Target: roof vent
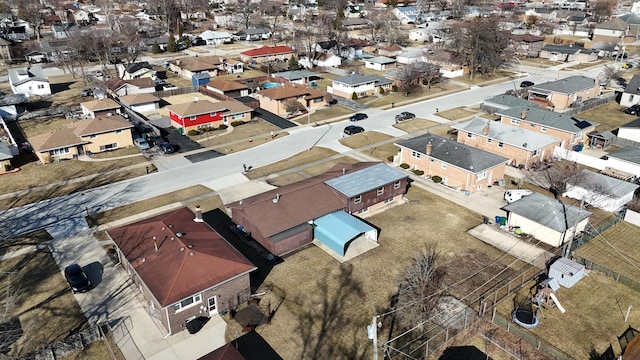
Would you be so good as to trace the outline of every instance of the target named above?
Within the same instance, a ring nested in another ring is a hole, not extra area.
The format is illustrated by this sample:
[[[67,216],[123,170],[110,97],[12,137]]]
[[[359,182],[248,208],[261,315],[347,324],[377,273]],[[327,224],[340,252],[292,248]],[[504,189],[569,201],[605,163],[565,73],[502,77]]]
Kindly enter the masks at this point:
[[[163,232],[165,229],[164,225],[161,229]]]
[[[175,237],[172,236],[170,239],[171,240],[175,240]]]
[[[190,244],[189,243],[188,248],[192,249],[190,248],[193,248],[193,244]]]
[[[344,167],[342,170],[342,174],[345,175],[346,171],[346,170]]]
[[[194,252],[189,252],[189,256],[194,256]]]
[[[169,224],[168,226],[169,228],[173,228],[173,225]]]
[[[182,237],[184,234],[181,232],[177,232],[179,233],[176,233],[177,238],[178,237]]]
[[[180,247],[180,251],[184,251],[186,249],[184,247]]]
[[[142,262],[146,262],[146,257],[143,257],[142,260]]]
[[[273,203],[277,204],[278,203],[280,198],[280,194],[276,194],[276,197],[272,199]]]

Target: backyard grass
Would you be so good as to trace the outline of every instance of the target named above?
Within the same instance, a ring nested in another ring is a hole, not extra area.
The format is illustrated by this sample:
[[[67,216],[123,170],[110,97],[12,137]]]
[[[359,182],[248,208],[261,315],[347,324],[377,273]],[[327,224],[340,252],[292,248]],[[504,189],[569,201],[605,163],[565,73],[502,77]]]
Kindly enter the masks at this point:
[[[567,311],[563,314],[556,308],[543,307],[543,313],[539,315],[540,325],[530,331],[536,336],[550,343],[575,359],[590,359],[590,350],[602,353],[611,344],[615,353],[621,352],[617,338],[629,325],[640,323],[640,311],[631,310],[627,324],[624,320],[627,307],[631,305],[636,310],[640,304],[640,299],[637,292],[597,272],[593,271],[570,289],[562,287],[558,290],[557,295],[559,301]],[[515,302],[519,304],[521,299],[527,296],[529,286],[525,286],[516,301],[505,301],[499,305],[498,312],[504,317],[509,318]]]
[[[310,176],[314,176],[319,175],[325,172],[339,163],[344,163],[353,164],[359,161],[355,159],[347,156],[342,156],[335,159],[324,161],[318,164],[307,167],[304,168],[303,173],[307,174]]]
[[[332,150],[320,147],[315,147],[310,150],[303,151],[288,158],[271,164],[256,168],[245,174],[245,176],[252,180],[256,179],[280,172],[289,169],[311,163],[316,161],[323,160],[338,154],[338,153]]]
[[[62,275],[60,270],[54,259],[48,250],[41,250],[24,256],[12,258],[0,262],[0,272],[3,276],[0,288],[4,295],[7,291],[18,291],[18,296],[16,300],[16,307],[11,310],[7,318],[16,317],[19,321],[19,330],[21,335],[10,347],[9,355],[18,355],[22,356],[46,344],[62,339],[87,327],[87,321]]]
[[[289,173],[283,174],[276,177],[270,178],[265,181],[272,186],[280,187],[288,185],[308,178],[298,172],[293,172]]]
[[[261,71],[253,69],[245,69],[244,73],[238,74],[231,74],[220,76],[218,77],[220,78],[228,80],[237,80],[239,75],[241,79],[247,79],[255,77],[263,76],[267,75],[267,74]]]
[[[89,85],[84,81],[80,72],[74,77],[71,75],[53,76],[49,77],[49,80],[52,93],[52,102],[51,106],[70,106],[77,105],[81,102],[86,100],[81,97],[81,91]]]
[[[61,357],[57,359],[64,360],[102,360],[111,359],[111,355],[109,350],[105,342],[107,340],[100,340],[94,342],[88,346],[82,349],[78,350]],[[124,360],[124,356],[121,356],[116,359],[119,360]],[[120,351],[118,354],[121,355]]]
[[[281,132],[280,128],[266,121],[260,119],[255,121],[235,127],[230,131],[217,131],[205,133],[191,138],[197,141],[203,146],[212,148],[224,153],[229,153],[246,149],[272,140],[271,135],[271,130],[277,135],[275,139],[288,135],[286,132]]]
[[[637,240],[640,233],[640,228],[624,221],[622,221],[614,225],[579,248],[575,251],[577,255],[623,275],[636,281],[640,282],[640,248],[637,244]]]
[[[389,161],[389,157],[393,156],[398,155],[400,149],[395,145],[391,142],[387,143],[381,144],[359,151],[362,153],[373,157],[382,161]]]
[[[191,79],[186,78],[176,74],[170,71],[167,71],[166,74],[167,77],[166,82],[170,83],[178,87],[179,88],[187,87],[191,87],[192,83]]]
[[[374,131],[365,131],[365,132],[353,135],[340,139],[339,142],[343,145],[355,149],[387,140],[391,139],[392,136],[378,132]]]
[[[476,114],[476,112],[468,110],[464,107],[458,107],[451,109],[447,110],[438,112],[436,115],[445,119],[453,121],[458,120],[464,118],[470,117]]]
[[[610,131],[618,128],[622,125],[634,120],[639,116],[635,115],[628,115],[624,113],[625,107],[621,106],[617,103],[612,101],[608,103],[585,111],[576,115],[579,118],[599,123],[595,130],[602,131]]]
[[[481,216],[444,199],[417,188],[412,187],[407,196],[409,202],[367,218],[367,222],[382,230],[379,239],[380,246],[342,265],[319,248],[311,246],[288,256],[271,270],[266,280],[287,291],[286,298],[277,311],[270,324],[259,327],[258,331],[284,359],[315,358],[371,358],[371,345],[365,330],[373,315],[381,313],[389,308],[392,297],[397,292],[397,282],[403,270],[421,247],[428,242],[437,242],[443,265],[463,252],[474,252],[488,259],[499,259],[496,264],[505,264],[514,260],[495,249],[469,236],[465,231],[481,222]],[[390,317],[380,319],[384,322],[379,339],[386,339],[389,335]],[[493,274],[481,272],[473,277],[475,282],[489,281]],[[454,264],[460,269],[450,269],[458,275],[467,268]],[[227,340],[233,339],[233,331],[227,328]],[[464,283],[461,283],[456,292],[464,292]]]
[[[222,202],[218,196],[213,194],[213,190],[201,185],[196,185],[176,191],[126,205],[90,215],[85,217],[89,226],[97,226],[138,214],[167,205],[179,202],[187,202],[195,198],[210,194],[212,195],[206,199],[197,200],[203,211],[208,211],[214,208],[221,206]]]
[[[50,118],[37,118],[30,120],[22,120],[18,122],[19,127],[22,129],[22,133],[27,137],[32,137],[38,135],[54,132],[58,130],[67,129],[69,124],[75,123],[80,120],[72,119],[67,119],[63,117],[54,117]]]

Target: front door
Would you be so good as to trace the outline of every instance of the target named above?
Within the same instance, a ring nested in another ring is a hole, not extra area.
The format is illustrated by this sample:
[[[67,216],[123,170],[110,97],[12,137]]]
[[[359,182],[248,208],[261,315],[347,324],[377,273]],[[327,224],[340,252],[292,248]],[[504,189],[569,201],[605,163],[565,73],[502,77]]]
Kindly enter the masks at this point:
[[[208,299],[208,307],[210,316],[214,315],[218,313],[217,306],[216,296],[214,296]]]

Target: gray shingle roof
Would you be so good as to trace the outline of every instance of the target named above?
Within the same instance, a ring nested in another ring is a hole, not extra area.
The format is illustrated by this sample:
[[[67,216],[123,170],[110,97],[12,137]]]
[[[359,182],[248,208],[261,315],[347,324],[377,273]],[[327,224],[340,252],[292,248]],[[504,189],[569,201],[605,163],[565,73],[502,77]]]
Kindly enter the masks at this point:
[[[345,84],[351,86],[356,86],[371,83],[378,85],[389,84],[392,82],[390,80],[379,76],[373,75],[349,74],[350,75],[343,76],[333,79],[333,81]]]
[[[561,142],[556,138],[514,126],[503,124],[496,121],[492,121],[482,118],[476,117],[469,121],[452,126],[453,128],[467,132],[485,138],[490,138],[496,141],[500,142],[531,151],[537,150],[549,145]],[[488,123],[490,128],[487,136],[483,135],[483,130]]]
[[[635,184],[618,179],[616,179],[606,175],[597,173],[585,169],[574,176],[567,179],[567,183],[572,184],[570,185],[581,187],[606,196],[614,198],[620,198],[634,192],[640,186]]]
[[[526,109],[526,116],[525,121],[571,133],[578,133],[589,127],[598,125],[597,123],[574,117],[566,114],[550,111],[537,107],[515,107],[498,111],[497,114],[514,119],[521,119],[522,112]]]
[[[317,76],[317,73],[307,70],[297,70],[293,71],[287,71],[275,73],[271,74],[274,76],[281,77],[291,81],[298,80],[305,78],[307,78],[313,76]]]
[[[503,207],[503,210],[517,214],[544,226],[559,232],[566,232],[568,223],[570,228],[576,223],[588,218],[593,213],[565,204],[557,200],[538,193],[533,193]],[[565,210],[566,208],[566,222],[564,217]]]
[[[549,44],[545,44],[541,49],[541,51],[546,51],[565,54],[574,54],[584,48],[581,47],[583,46],[573,45],[561,45]]]
[[[432,134],[426,134],[396,143],[398,146],[407,148],[413,151],[426,155],[426,145],[431,142],[432,148],[431,153],[429,156],[456,167],[475,173],[479,173],[494,167],[502,163],[506,163],[508,159],[467,145]]]
[[[627,85],[624,91],[625,94],[631,94],[640,95],[640,75],[634,75]]]
[[[361,170],[355,171],[339,177],[325,181],[325,184],[331,187],[350,198],[381,187],[388,184],[398,181],[407,177],[407,173],[383,163],[380,163]]]
[[[633,146],[626,146],[608,154],[607,156],[611,158],[616,158],[625,161],[640,165],[640,148]]]
[[[484,104],[488,106],[498,107],[507,109],[513,107],[534,107],[538,105],[536,104],[521,98],[513,96],[502,94],[504,95],[498,95],[488,99],[484,101]]]
[[[621,126],[619,127],[622,128],[640,128],[640,118],[638,118]]]
[[[382,64],[388,64],[396,62],[396,60],[385,56],[379,56],[371,58],[364,60],[367,62],[377,63]]]
[[[8,75],[11,85],[15,86],[31,81],[37,81],[48,82],[48,80],[40,66],[32,66],[27,68],[9,69],[8,71]]]
[[[11,159],[14,157],[13,156],[10,149],[4,142],[0,142],[0,160],[6,160]]]
[[[566,78],[541,84],[532,86],[528,88],[529,91],[533,91],[535,92],[541,90],[541,91],[554,92],[566,94],[571,94],[588,89],[593,88],[596,84],[596,79],[583,76],[572,76]]]

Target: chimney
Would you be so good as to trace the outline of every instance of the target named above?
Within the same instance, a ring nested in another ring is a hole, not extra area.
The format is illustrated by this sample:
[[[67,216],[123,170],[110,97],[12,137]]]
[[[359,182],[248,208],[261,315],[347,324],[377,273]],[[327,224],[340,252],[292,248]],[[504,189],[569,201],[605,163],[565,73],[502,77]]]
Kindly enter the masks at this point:
[[[484,136],[488,136],[489,132],[490,124],[489,120],[486,125],[483,128],[483,134]]]
[[[521,119],[524,119],[522,120],[526,119],[527,113],[527,109],[523,109],[521,113]]]
[[[200,207],[200,205],[196,205],[195,210],[195,218],[192,220],[195,222],[203,222],[202,211]]]
[[[426,155],[430,155],[432,151],[432,144],[430,140],[426,146]]]
[[[346,173],[346,169],[344,168],[342,168],[342,174],[345,175]]]
[[[181,63],[180,59],[176,59],[176,65],[180,65],[180,61]]]
[[[272,199],[273,203],[277,204],[279,201],[281,195],[280,194],[276,194],[276,197]]]
[[[153,238],[154,248],[157,253],[158,250],[158,245],[156,240],[156,236],[153,236]]]

